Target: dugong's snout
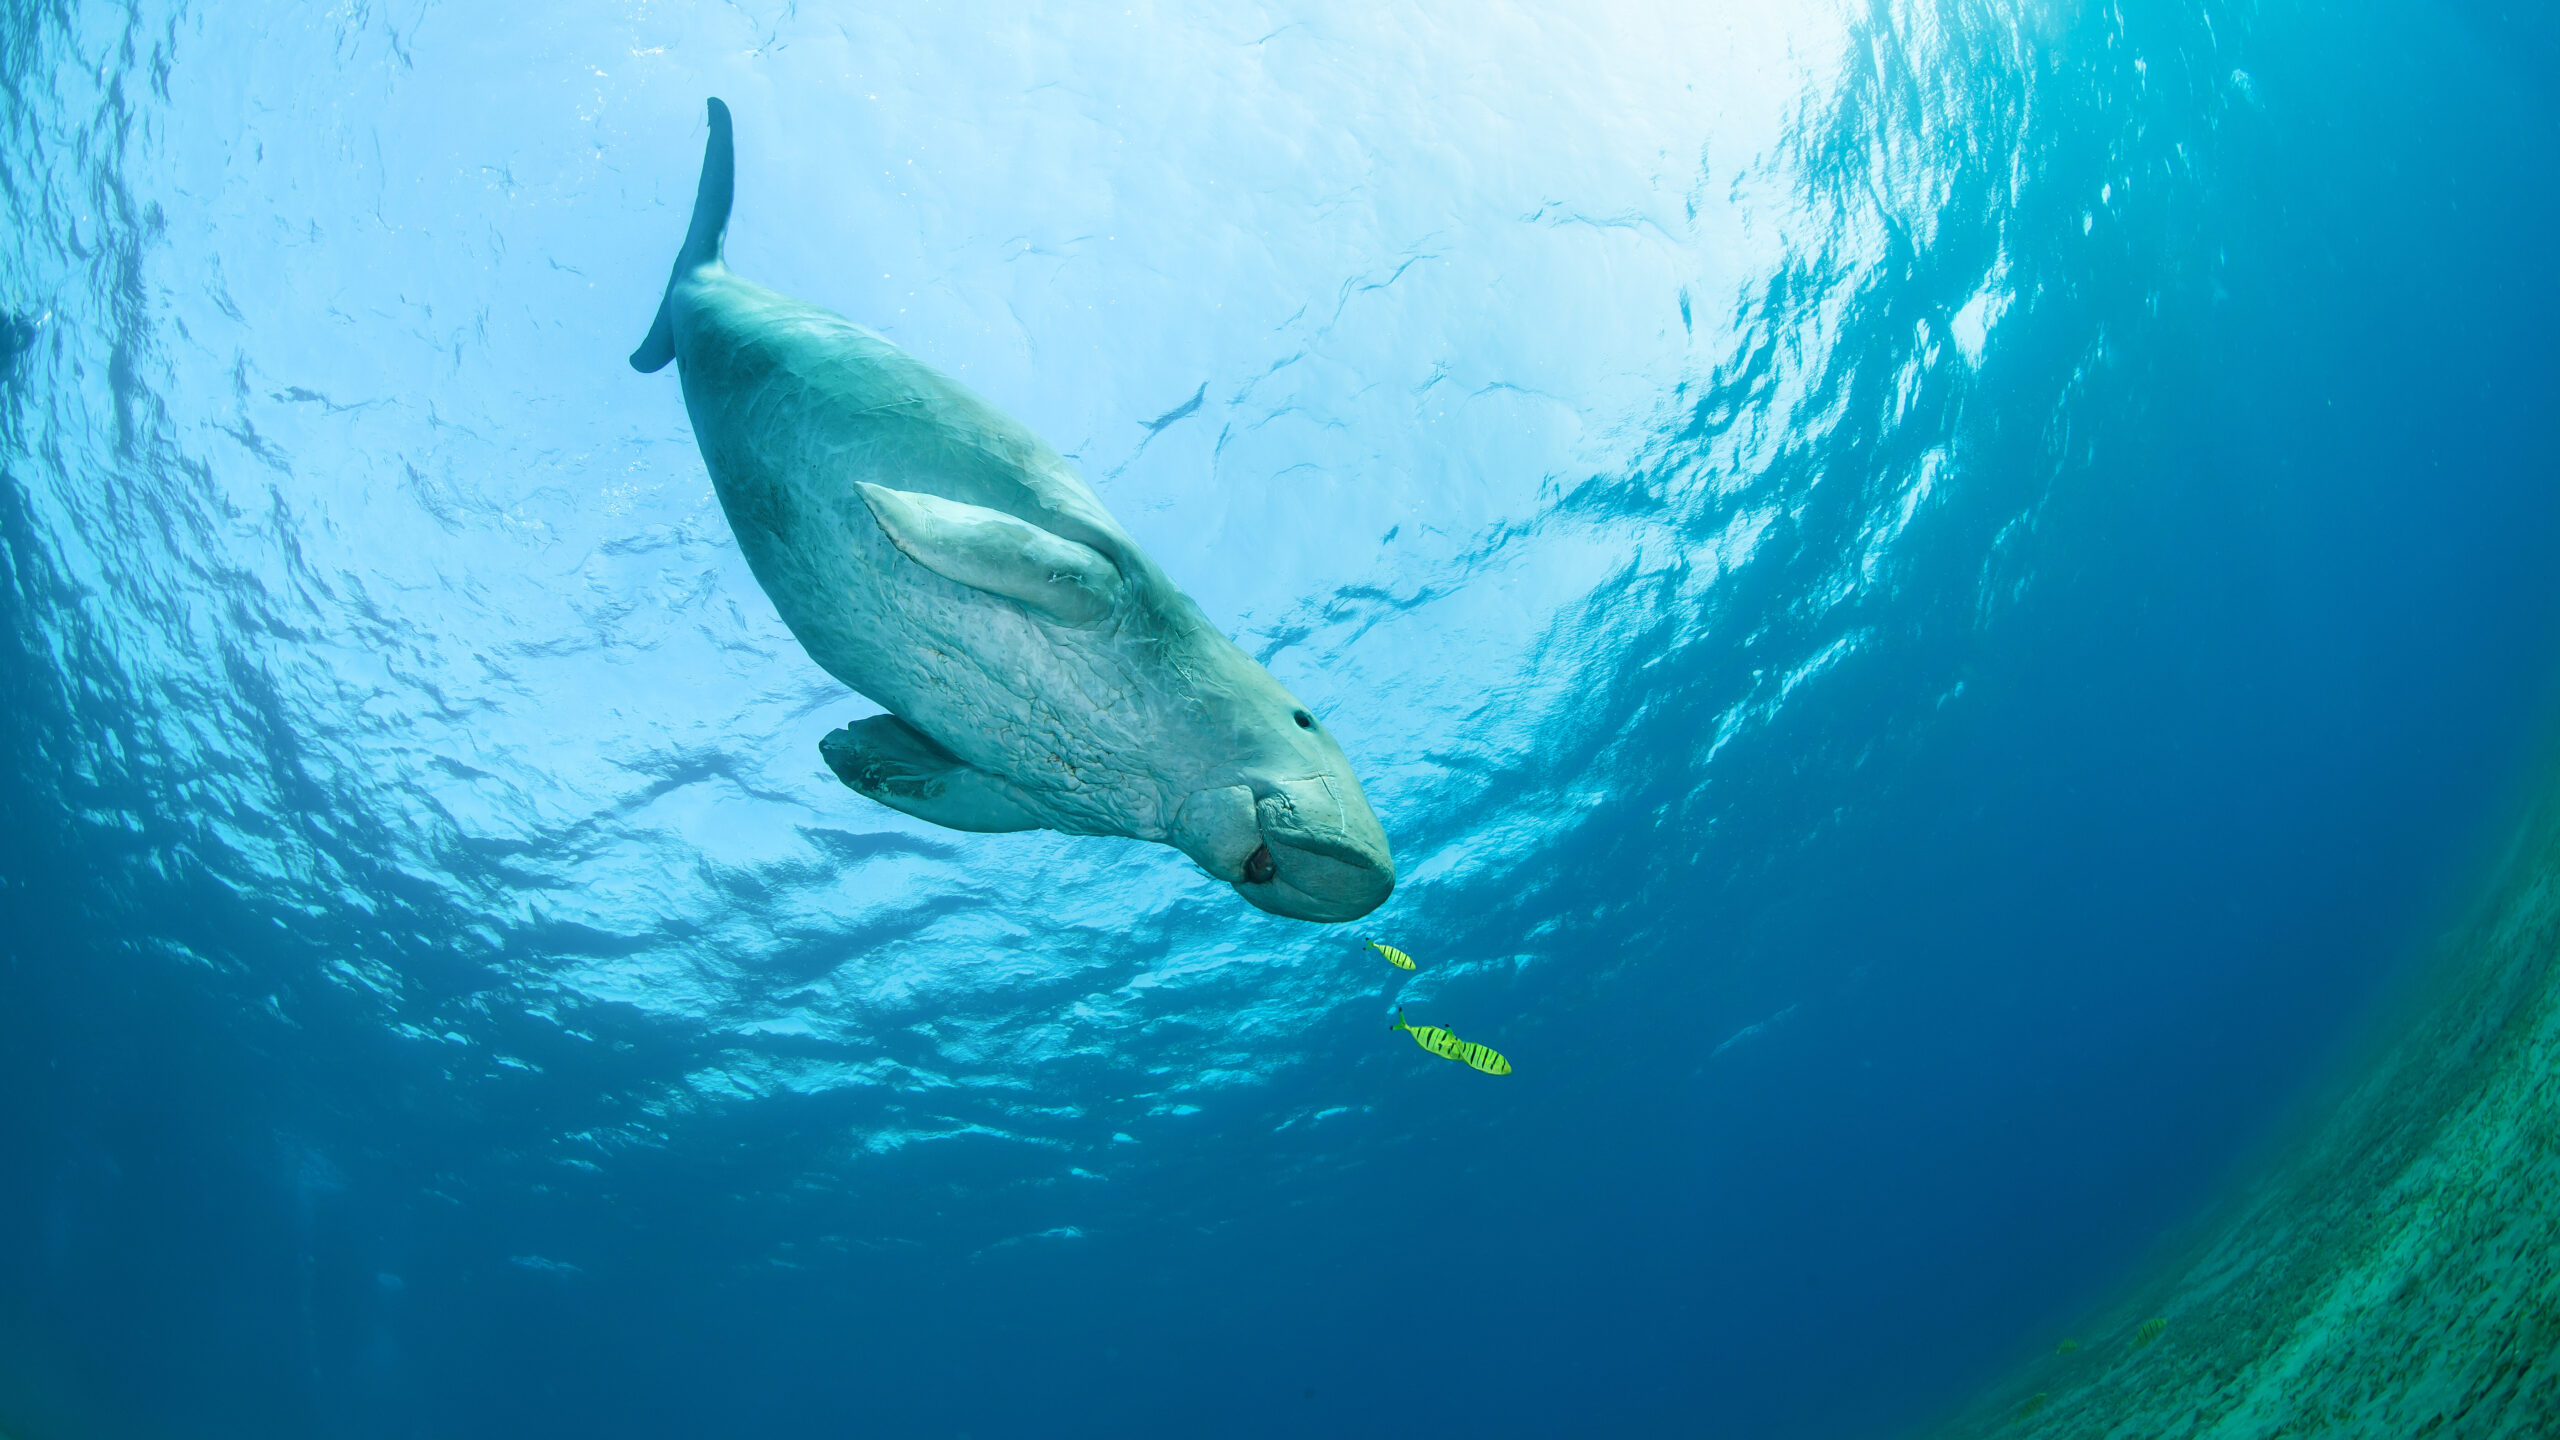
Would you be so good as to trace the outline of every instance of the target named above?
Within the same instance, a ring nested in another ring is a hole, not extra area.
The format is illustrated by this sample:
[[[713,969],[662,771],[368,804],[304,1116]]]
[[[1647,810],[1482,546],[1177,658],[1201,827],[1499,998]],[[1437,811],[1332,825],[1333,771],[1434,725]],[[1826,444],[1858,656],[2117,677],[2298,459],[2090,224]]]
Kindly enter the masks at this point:
[[[1353,781],[1320,774],[1304,779],[1204,790],[1189,797],[1181,809],[1174,843],[1259,909],[1294,918],[1333,924],[1357,919],[1375,909],[1392,893],[1395,875],[1384,834]]]
[[[1245,877],[1234,885],[1239,894],[1257,907],[1273,913],[1305,920],[1337,923],[1358,919],[1380,906],[1391,894],[1395,880],[1391,865],[1380,858],[1345,859],[1338,854],[1305,849],[1273,839],[1257,851]]]

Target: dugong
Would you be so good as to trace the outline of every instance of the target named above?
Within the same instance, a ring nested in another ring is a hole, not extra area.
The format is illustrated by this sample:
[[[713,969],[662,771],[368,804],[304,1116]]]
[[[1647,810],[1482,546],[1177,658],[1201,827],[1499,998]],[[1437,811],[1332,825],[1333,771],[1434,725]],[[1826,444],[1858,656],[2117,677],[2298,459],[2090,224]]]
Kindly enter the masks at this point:
[[[630,363],[644,374],[676,361],[687,412],[721,504],[750,568],[793,634],[822,668],[887,711],[826,735],[820,755],[846,786],[907,815],[961,831],[1117,835],[1175,846],[1264,911],[1317,922],[1352,921],[1388,898],[1395,876],[1387,840],[1337,740],[1309,710],[1213,625],[1121,528],[1063,457],[1009,415],[867,328],[733,275],[720,253],[734,194],[733,133],[727,106],[709,101],[710,134],[691,223],[651,329]]]

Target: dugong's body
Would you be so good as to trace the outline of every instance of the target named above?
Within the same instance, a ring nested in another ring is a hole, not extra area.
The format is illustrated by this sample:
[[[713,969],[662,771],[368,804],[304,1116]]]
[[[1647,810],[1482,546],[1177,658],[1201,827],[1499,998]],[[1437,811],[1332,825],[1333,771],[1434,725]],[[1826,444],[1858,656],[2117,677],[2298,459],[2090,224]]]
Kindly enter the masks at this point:
[[[1258,907],[1302,919],[1343,922],[1370,912],[1391,893],[1394,872],[1385,838],[1337,742],[1272,676],[1223,636],[1130,539],[1061,456],[1005,413],[867,329],[729,273],[719,256],[734,185],[727,107],[711,100],[711,136],[692,225],[654,326],[631,363],[645,374],[675,360],[702,455],[748,564],[794,634],[821,667],[889,711],[826,736],[820,751],[847,786],[912,816],[961,830],[1113,834],[1175,845]]]

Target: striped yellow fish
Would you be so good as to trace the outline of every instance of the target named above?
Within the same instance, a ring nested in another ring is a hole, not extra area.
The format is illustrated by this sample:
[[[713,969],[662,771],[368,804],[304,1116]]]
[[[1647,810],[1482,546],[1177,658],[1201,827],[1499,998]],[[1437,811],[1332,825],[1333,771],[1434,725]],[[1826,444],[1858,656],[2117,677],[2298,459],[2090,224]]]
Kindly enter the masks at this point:
[[[1448,1030],[1439,1027],[1410,1025],[1399,1006],[1396,1021],[1390,1028],[1403,1030],[1411,1034],[1421,1048],[1442,1058],[1462,1062],[1486,1074],[1507,1075],[1513,1071],[1506,1057],[1486,1046],[1461,1040]]]
[[[1365,943],[1376,950],[1391,964],[1401,969],[1411,971],[1417,968],[1416,963],[1409,954],[1396,947],[1372,940]]]

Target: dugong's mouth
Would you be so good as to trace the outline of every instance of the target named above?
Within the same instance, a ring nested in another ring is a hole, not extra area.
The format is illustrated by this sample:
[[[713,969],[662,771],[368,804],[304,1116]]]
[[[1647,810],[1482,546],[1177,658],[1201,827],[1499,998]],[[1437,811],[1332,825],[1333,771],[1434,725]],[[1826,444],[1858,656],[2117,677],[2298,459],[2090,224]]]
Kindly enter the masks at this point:
[[[1393,892],[1393,868],[1354,845],[1322,836],[1283,836],[1267,833],[1264,842],[1245,859],[1233,888],[1250,903],[1271,913],[1322,923],[1338,923],[1357,919],[1377,908]]]
[[[1197,791],[1182,808],[1173,840],[1209,873],[1229,883],[1248,902],[1271,913],[1321,923],[1341,923],[1369,914],[1391,895],[1395,877],[1385,838],[1365,805],[1343,806],[1335,781],[1311,778],[1265,782],[1262,796],[1242,785]]]

